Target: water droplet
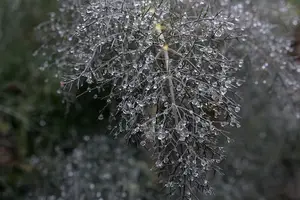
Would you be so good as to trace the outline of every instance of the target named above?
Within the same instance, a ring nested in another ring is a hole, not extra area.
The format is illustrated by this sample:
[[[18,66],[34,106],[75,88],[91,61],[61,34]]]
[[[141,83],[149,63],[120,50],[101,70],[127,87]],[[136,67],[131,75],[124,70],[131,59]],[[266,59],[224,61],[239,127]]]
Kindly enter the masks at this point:
[[[230,22],[227,22],[227,24],[226,28],[229,30],[233,30],[235,26],[235,24]]]
[[[243,83],[243,81],[239,79],[239,80],[236,81],[236,85],[239,86],[241,86]]]
[[[219,28],[215,33],[216,38],[217,37],[221,37],[223,34],[224,33],[223,28]]]
[[[145,146],[146,144],[146,140],[145,142],[144,140],[140,142],[140,144],[141,146]]]
[[[159,131],[158,138],[159,140],[163,140],[166,136],[166,133],[161,131],[160,133]]]
[[[98,116],[98,120],[103,120],[104,118],[103,114],[101,114]]]
[[[225,87],[221,87],[220,90],[221,94],[224,95],[227,93],[227,89]]]
[[[163,163],[159,160],[157,161],[156,161],[155,165],[157,166],[155,167],[162,168],[163,167]]]
[[[46,121],[44,120],[40,120],[39,124],[41,125],[39,126],[45,126],[46,125]]]
[[[169,105],[169,103],[168,102],[164,102],[164,107],[168,107]]]

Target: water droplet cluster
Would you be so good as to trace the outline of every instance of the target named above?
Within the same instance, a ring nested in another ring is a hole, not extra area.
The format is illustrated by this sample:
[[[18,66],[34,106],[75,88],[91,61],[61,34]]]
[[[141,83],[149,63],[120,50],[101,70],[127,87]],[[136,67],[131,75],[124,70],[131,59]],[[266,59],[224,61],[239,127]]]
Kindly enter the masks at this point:
[[[158,172],[167,177],[166,185],[172,193],[180,193],[190,199],[199,191],[211,192],[207,172],[218,170],[217,165],[224,157],[224,153],[218,142],[219,137],[228,137],[223,129],[227,126],[240,127],[237,114],[241,110],[235,95],[236,88],[242,85],[243,81],[234,75],[245,67],[245,61],[251,63],[251,67],[259,81],[266,85],[279,78],[283,79],[283,84],[289,84],[290,92],[299,88],[294,75],[296,68],[284,55],[290,50],[288,38],[275,35],[278,27],[272,21],[279,13],[287,14],[288,10],[280,8],[278,12],[272,14],[273,18],[264,18],[267,13],[261,9],[266,1],[256,4],[249,1],[207,0],[120,0],[101,1],[90,0],[88,4],[77,5],[69,1],[61,1],[61,8],[59,13],[51,15],[51,22],[40,25],[40,30],[47,33],[42,38],[45,42],[41,50],[48,58],[46,66],[56,66],[65,84],[95,84],[100,88],[111,87],[109,100],[114,99],[117,103],[115,114],[119,123],[110,129],[116,135],[123,133],[129,138],[138,136],[141,138],[140,145],[148,149],[153,155]],[[297,23],[297,19],[286,16],[284,20]],[[280,6],[283,6],[285,1],[281,1]],[[98,119],[103,120],[103,114]]]
[[[113,200],[140,199],[158,199],[153,193],[154,191],[151,185],[151,178],[148,177],[149,173],[144,163],[133,158],[134,152],[130,149],[122,142],[116,141],[106,136],[94,136],[96,137],[85,136],[84,141],[76,147],[70,155],[65,155],[60,148],[56,148],[56,152],[57,156],[54,158],[50,156],[40,156],[40,158],[33,158],[32,163],[37,170],[41,172],[41,178],[35,191],[31,191],[26,199],[31,200],[63,200],[86,199],[104,200],[109,199]]]
[[[230,14],[234,16],[244,31],[245,35],[245,43],[236,46],[237,49],[243,52],[246,52],[251,64],[250,68],[252,81],[261,89],[274,96],[272,100],[276,101],[277,106],[273,106],[283,115],[283,111],[285,112],[285,116],[290,116],[295,117],[299,111],[298,101],[294,100],[299,98],[300,81],[299,70],[299,63],[296,63],[294,58],[287,56],[293,50],[291,46],[293,42],[293,31],[298,24],[299,26],[299,18],[295,10],[293,10],[294,6],[290,4],[285,0],[278,0],[274,1],[270,0],[265,0],[263,1],[245,1],[244,3],[228,4]]]

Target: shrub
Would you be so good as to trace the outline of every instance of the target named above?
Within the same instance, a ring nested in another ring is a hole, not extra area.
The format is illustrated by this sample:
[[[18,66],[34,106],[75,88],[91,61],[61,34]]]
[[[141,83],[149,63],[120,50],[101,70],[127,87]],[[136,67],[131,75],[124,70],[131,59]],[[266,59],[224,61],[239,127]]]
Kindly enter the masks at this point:
[[[40,172],[38,181],[36,181],[37,186],[36,189],[31,191],[25,199],[34,199],[38,200],[49,199],[63,199],[68,200],[91,199],[108,199],[112,200],[117,199],[158,199],[159,193],[155,189],[154,183],[146,163],[135,159],[137,152],[127,147],[125,141],[116,141],[104,135],[91,137],[85,135],[84,140],[75,148],[71,154],[67,155],[59,148],[55,149],[57,154],[54,158],[46,154],[44,156],[32,158],[32,161]]]
[[[225,155],[220,143],[224,138],[231,142],[226,130],[227,126],[241,127],[237,115],[240,110],[237,88],[242,84],[243,77],[251,84],[258,84],[257,91],[274,91],[274,97],[280,96],[279,103],[286,104],[289,113],[293,112],[293,117],[297,117],[298,113],[291,95],[298,91],[298,68],[287,55],[291,50],[291,38],[285,35],[287,25],[297,25],[298,20],[295,14],[291,12],[291,6],[285,1],[275,1],[268,0],[252,2],[248,1],[208,0],[203,1],[193,0],[147,0],[143,1],[127,0],[96,1],[92,0],[79,3],[70,0],[60,2],[59,12],[51,14],[50,21],[42,24],[38,28],[44,45],[37,53],[46,54],[47,60],[42,67],[47,68],[53,66],[58,70],[62,83],[62,90],[67,91],[76,88],[80,88],[82,84],[90,84],[86,92],[99,91],[100,95],[94,95],[96,99],[105,99],[111,108],[109,129],[116,136],[123,134],[130,141],[138,143],[151,153],[156,167],[171,195],[175,194],[185,199],[196,199],[200,192],[211,193],[210,180],[210,172],[219,171],[218,165]],[[103,90],[108,91],[106,97],[100,94]],[[104,119],[102,112],[98,119]],[[266,5],[271,8],[265,10]],[[279,101],[275,98],[271,101]]]

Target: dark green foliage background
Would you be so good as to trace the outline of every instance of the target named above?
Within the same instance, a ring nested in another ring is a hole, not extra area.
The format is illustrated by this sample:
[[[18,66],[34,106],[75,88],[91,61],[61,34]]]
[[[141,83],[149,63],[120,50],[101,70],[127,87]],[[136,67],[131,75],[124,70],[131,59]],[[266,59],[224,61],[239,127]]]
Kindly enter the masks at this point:
[[[42,172],[43,169],[37,168],[30,163],[31,156],[48,158],[47,162],[51,162],[51,166],[57,169],[57,173],[66,167],[57,162],[57,146],[66,157],[72,154],[73,149],[82,143],[84,136],[91,136],[95,134],[108,135],[105,130],[107,122],[97,120],[100,111],[106,102],[92,98],[96,92],[92,91],[80,96],[86,90],[86,86],[70,95],[79,95],[75,102],[68,102],[63,96],[67,91],[60,91],[60,81],[53,70],[40,70],[40,66],[43,61],[39,56],[33,57],[34,52],[42,45],[38,41],[35,29],[39,24],[49,19],[49,13],[57,10],[56,0],[0,0],[0,136],[9,135],[9,141],[18,154],[13,163],[7,166],[0,166],[0,200],[13,200],[24,199],[30,192],[41,189],[42,185],[50,188],[50,182]],[[140,195],[146,196],[151,187],[148,183],[153,181],[149,170],[140,166],[147,166],[146,162],[140,159],[142,154],[124,146],[124,161],[133,156],[133,160],[129,160],[137,169],[123,167],[128,171],[141,174],[139,180],[129,177],[128,183],[134,183],[148,191]],[[104,160],[112,155],[107,154],[103,156],[99,155],[99,160]],[[113,138],[108,136],[109,143],[116,144]],[[107,165],[117,161],[110,160]],[[15,88],[21,91],[15,93]],[[114,155],[113,148],[110,153]],[[0,142],[4,140],[1,136]],[[103,113],[107,115],[108,111]],[[56,176],[64,176],[60,174]]]
[[[39,70],[39,64],[43,62],[31,55],[40,45],[35,38],[34,28],[40,23],[48,19],[48,13],[56,9],[56,0],[0,0],[0,134],[8,132],[15,141],[14,145],[17,149],[19,155],[14,166],[0,167],[0,199],[21,199],[36,182],[35,178],[40,172],[31,168],[28,159],[31,155],[54,154],[54,149],[57,145],[61,146],[66,153],[70,152],[80,141],[83,135],[93,133],[105,124],[97,121],[98,110],[104,105],[93,99],[93,92],[83,95],[68,109],[67,105],[62,103],[63,98],[57,93],[60,86],[59,80],[55,76],[55,72]],[[242,123],[248,132],[255,132],[257,136],[241,134],[237,133],[236,139],[241,142],[228,147],[233,149],[233,153],[229,155],[228,162],[239,156],[243,159],[243,155],[235,155],[238,154],[247,153],[247,146],[254,146],[253,143],[260,147],[269,143],[271,148],[263,148],[265,153],[258,152],[260,160],[264,156],[277,155],[276,151],[267,152],[277,148],[277,144],[282,138],[264,137],[264,141],[259,135],[259,131],[266,129],[259,120],[266,118],[257,116],[256,121],[248,119]],[[273,159],[277,166],[282,161],[292,162],[294,158],[288,157],[292,154],[299,155],[297,144],[299,140],[299,131],[295,130],[296,139],[292,140],[290,143],[286,142],[284,147],[286,151]],[[252,180],[255,175],[260,174],[260,170],[250,170],[242,168],[242,175]],[[239,180],[239,175],[233,173],[237,171],[231,169],[230,163],[224,163],[225,174],[232,172],[235,179]],[[23,94],[19,95],[5,89],[11,84],[19,88]],[[300,0],[291,0],[296,5],[300,5]],[[224,199],[224,194],[220,193],[220,199]],[[296,162],[298,167],[299,159],[296,155]],[[237,147],[245,151],[237,151]],[[258,182],[263,178],[257,177]],[[270,177],[267,173],[261,174]],[[253,149],[249,147],[249,153]],[[291,146],[296,146],[293,150]]]
[[[37,145],[36,141],[41,137],[54,142],[59,137],[57,129],[62,128],[59,115],[63,107],[60,99],[56,94],[56,89],[58,86],[58,81],[52,78],[53,75],[49,72],[45,73],[38,70],[38,63],[33,60],[32,53],[39,45],[35,40],[34,31],[34,27],[47,17],[46,13],[55,7],[53,1],[39,1],[31,0],[27,1],[9,0],[0,1],[0,66],[1,64],[0,73],[0,88],[1,95],[0,106],[1,122],[0,130],[3,135],[8,131],[13,141],[13,147],[16,148],[19,155],[16,162],[20,163],[24,162],[26,156],[33,154],[36,150]],[[23,176],[29,173],[15,166],[1,167],[0,182],[1,197],[10,199],[16,197],[25,192],[27,183],[32,182]],[[21,95],[14,93],[6,88],[12,85],[17,87],[22,91]],[[51,142],[44,143],[41,139],[39,145],[51,149]],[[40,126],[41,120],[48,121],[52,115],[57,117],[51,117],[51,121],[44,126]]]
[[[102,104],[95,104],[91,93],[80,98],[76,104],[72,104],[69,112],[67,112],[67,105],[62,102],[63,98],[58,93],[60,85],[59,80],[55,77],[55,73],[51,71],[41,71],[39,68],[39,58],[32,56],[33,52],[40,46],[36,39],[34,28],[40,23],[47,20],[51,11],[55,11],[56,1],[50,0],[2,0],[0,3],[0,116],[0,133],[5,134],[9,133],[13,147],[17,149],[18,155],[13,166],[0,167],[0,197],[11,199],[15,198],[26,193],[29,183],[34,183],[32,173],[36,173],[30,166],[26,159],[32,155],[48,152],[52,155],[54,147],[58,144],[64,148],[66,152],[75,147],[82,135],[78,134],[79,130],[84,130],[84,134],[102,125],[97,122],[98,109]],[[20,89],[22,94],[16,94],[11,88],[12,86]],[[80,101],[86,103],[80,105]]]

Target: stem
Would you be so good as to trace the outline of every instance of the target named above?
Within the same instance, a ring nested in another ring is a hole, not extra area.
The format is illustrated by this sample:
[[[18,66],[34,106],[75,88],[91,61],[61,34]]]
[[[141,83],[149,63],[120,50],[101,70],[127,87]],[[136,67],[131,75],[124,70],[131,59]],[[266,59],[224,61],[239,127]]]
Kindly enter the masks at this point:
[[[175,119],[175,123],[177,126],[178,122],[178,117],[177,112],[175,107],[176,103],[175,98],[174,87],[171,74],[169,68],[169,55],[167,50],[164,50],[165,64],[166,69],[168,73],[169,90],[170,90],[171,95],[172,109]]]
[[[169,56],[168,49],[163,49],[164,53],[165,65],[166,70],[168,74],[169,89],[171,94],[172,109],[174,117],[175,117],[175,123],[177,126],[178,122],[178,117],[177,112],[175,108],[176,102],[174,90],[174,84],[173,86],[172,76],[170,72],[169,63]],[[160,34],[159,38],[166,44],[166,42],[164,36],[161,31],[162,30],[159,30],[159,34]]]

